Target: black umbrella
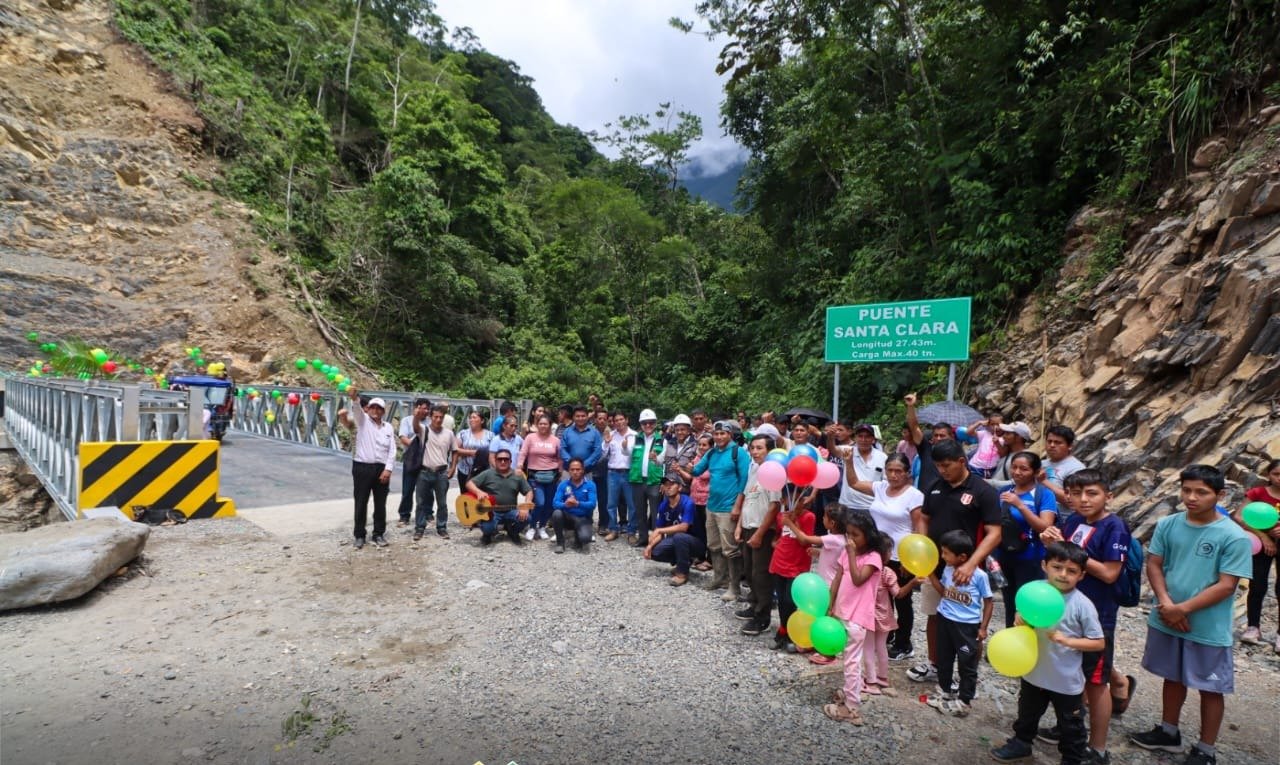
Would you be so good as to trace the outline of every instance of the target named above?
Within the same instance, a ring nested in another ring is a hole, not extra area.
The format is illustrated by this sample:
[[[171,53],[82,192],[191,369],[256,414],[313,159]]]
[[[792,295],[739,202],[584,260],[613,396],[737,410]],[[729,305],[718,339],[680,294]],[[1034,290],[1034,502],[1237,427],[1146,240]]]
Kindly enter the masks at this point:
[[[784,412],[781,416],[784,421],[789,421],[794,416],[798,415],[803,418],[807,418],[820,421],[815,424],[820,427],[833,419],[829,414],[815,409],[798,407]]]
[[[975,409],[958,401],[942,401],[922,407],[917,410],[917,417],[920,422],[931,424],[946,423],[954,427],[961,426],[967,426],[985,417]]]

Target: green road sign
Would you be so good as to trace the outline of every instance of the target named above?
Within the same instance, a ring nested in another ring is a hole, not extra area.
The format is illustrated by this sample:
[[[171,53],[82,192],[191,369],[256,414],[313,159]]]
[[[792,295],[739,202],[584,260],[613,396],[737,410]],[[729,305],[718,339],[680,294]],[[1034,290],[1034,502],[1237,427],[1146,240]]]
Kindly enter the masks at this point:
[[[829,363],[943,362],[968,361],[969,355],[971,297],[934,300],[828,307],[826,321],[825,361]]]

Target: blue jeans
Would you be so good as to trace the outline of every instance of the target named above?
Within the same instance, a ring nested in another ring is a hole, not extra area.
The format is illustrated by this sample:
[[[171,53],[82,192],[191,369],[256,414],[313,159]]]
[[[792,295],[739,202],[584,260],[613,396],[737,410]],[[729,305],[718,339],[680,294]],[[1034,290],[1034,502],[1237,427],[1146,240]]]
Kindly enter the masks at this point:
[[[502,511],[493,511],[489,520],[483,521],[478,525],[484,535],[492,536],[496,534],[500,525],[506,526],[510,534],[519,534],[527,524],[518,520],[518,509],[513,509]]]
[[[530,481],[534,492],[535,507],[531,518],[532,525],[536,528],[545,528],[549,522],[553,511],[553,504],[558,482],[545,482]]]
[[[627,534],[637,534],[639,543],[647,543],[650,528],[652,528],[657,515],[657,509],[661,501],[660,486],[641,483],[632,483],[632,512],[627,527]]]
[[[612,469],[608,472],[607,501],[608,529],[615,532],[620,530],[619,502],[628,507],[632,506],[628,471],[624,469],[620,470]]]
[[[435,515],[437,530],[446,529],[448,511],[447,510],[448,472],[447,468],[436,470],[423,467],[419,473],[416,492],[415,532],[421,532],[425,530],[427,522],[433,511],[433,501],[435,506]]]
[[[405,469],[402,473],[402,495],[398,510],[399,517],[402,522],[407,522],[412,514],[414,506],[414,497],[418,478],[420,470],[411,470]]]

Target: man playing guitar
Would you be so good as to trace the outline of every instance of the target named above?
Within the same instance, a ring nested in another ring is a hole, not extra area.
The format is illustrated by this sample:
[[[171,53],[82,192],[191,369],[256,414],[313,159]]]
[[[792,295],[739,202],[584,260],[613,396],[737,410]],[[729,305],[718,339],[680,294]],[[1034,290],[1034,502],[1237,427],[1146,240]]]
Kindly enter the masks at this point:
[[[466,491],[476,497],[491,497],[497,502],[489,508],[489,518],[478,523],[482,532],[481,545],[491,544],[500,524],[504,526],[509,537],[516,546],[524,544],[520,534],[526,527],[532,503],[532,488],[525,477],[512,469],[512,453],[504,448],[491,454],[491,468],[471,477],[466,486]],[[460,502],[469,498],[463,497]]]

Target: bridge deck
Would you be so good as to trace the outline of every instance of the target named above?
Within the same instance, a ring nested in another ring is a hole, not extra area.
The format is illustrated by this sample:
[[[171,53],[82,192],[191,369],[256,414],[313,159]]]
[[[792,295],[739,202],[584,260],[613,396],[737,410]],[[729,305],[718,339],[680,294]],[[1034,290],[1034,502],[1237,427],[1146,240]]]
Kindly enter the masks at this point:
[[[234,500],[239,514],[269,532],[281,537],[352,526],[352,480],[350,455],[323,449],[293,444],[232,430],[226,435],[221,452],[220,494]],[[391,481],[391,494],[388,500],[388,525],[394,527],[399,502],[402,472],[396,464]],[[450,487],[449,507],[458,493],[456,487]],[[370,502],[370,529],[372,522],[372,502]]]

